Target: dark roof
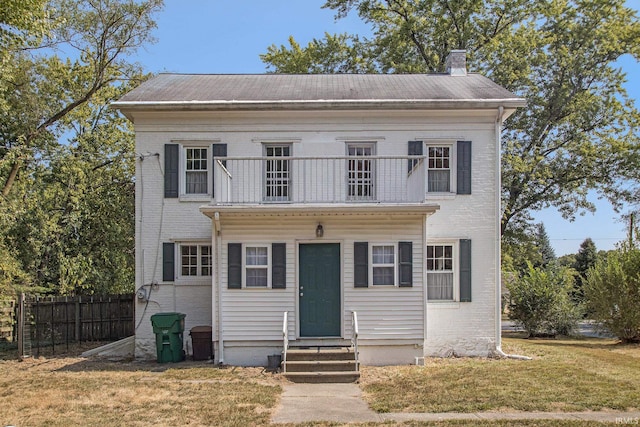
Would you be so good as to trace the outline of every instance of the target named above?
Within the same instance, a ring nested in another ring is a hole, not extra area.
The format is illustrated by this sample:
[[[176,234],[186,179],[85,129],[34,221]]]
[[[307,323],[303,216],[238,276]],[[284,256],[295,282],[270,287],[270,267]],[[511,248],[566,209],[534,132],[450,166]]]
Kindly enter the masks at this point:
[[[260,108],[280,106],[280,108],[328,108],[345,107],[381,108],[385,106],[414,104],[414,108],[424,107],[428,104],[453,105],[488,103],[512,108],[525,105],[525,101],[481,75],[471,73],[464,76],[453,76],[446,74],[272,74],[246,75],[160,74],[131,91],[114,103],[114,107],[124,110],[145,108],[178,109],[205,109]]]

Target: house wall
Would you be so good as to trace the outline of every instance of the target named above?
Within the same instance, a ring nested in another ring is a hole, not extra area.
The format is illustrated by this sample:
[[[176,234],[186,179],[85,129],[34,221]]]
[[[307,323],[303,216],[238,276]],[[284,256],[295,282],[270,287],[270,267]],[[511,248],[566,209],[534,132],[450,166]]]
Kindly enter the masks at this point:
[[[277,353],[281,344],[282,311],[296,311],[295,279],[296,242],[315,239],[315,225],[321,220],[325,229],[324,241],[342,242],[344,337],[350,334],[350,310],[359,311],[363,363],[411,363],[415,355],[485,355],[495,348],[495,328],[497,219],[495,111],[421,112],[417,111],[343,112],[321,112],[135,113],[136,151],[147,156],[137,162],[136,203],[136,286],[151,288],[150,301],[136,303],[136,356],[155,358],[155,343],[149,317],[156,312],[177,311],[186,313],[186,332],[193,326],[209,324],[216,330],[218,300],[210,278],[164,283],[162,279],[162,241],[211,241],[212,227],[210,219],[199,212],[199,207],[212,202],[206,197],[167,199],[163,198],[163,147],[166,143],[192,141],[227,144],[228,156],[262,156],[262,142],[293,141],[293,156],[345,155],[345,141],[377,141],[377,155],[406,155],[408,140],[472,140],[472,195],[445,195],[427,200],[440,205],[440,210],[427,219],[426,231],[427,241],[472,239],[472,303],[428,303],[424,319],[423,252],[424,218],[397,218],[393,215],[367,218],[325,217],[223,219],[221,259],[226,260],[226,242],[287,242],[287,290],[249,290],[223,291],[223,308],[233,305],[236,315],[224,310],[225,363],[265,364],[265,354]],[[409,239],[414,242],[414,288],[356,289],[352,287],[353,241],[394,242]],[[398,356],[383,361],[376,348],[395,344]],[[254,353],[245,347],[259,339]],[[290,331],[296,327],[296,318],[291,316]],[[225,262],[221,276],[226,281]]]

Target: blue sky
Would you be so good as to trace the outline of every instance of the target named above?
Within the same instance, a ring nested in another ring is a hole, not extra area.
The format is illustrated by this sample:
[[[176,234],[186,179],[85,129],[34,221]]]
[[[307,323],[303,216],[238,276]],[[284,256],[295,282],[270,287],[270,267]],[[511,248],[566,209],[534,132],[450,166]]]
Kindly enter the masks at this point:
[[[165,0],[165,9],[157,17],[158,29],[154,32],[158,42],[139,52],[134,58],[151,72],[204,73],[262,73],[267,70],[259,57],[272,44],[288,44],[288,37],[292,35],[303,46],[313,38],[321,38],[325,32],[334,33],[348,32],[352,33],[369,34],[368,27],[354,16],[335,21],[331,10],[320,9],[325,0]],[[535,214],[537,220],[544,223],[557,255],[577,252],[580,244],[588,236],[594,240],[598,249],[610,249],[625,236],[625,227],[606,201],[599,201],[595,196],[591,199],[598,205],[596,214],[586,213],[572,222],[566,221],[552,208]],[[630,57],[624,57],[620,62],[628,77],[627,90],[634,99],[640,100],[640,65]]]

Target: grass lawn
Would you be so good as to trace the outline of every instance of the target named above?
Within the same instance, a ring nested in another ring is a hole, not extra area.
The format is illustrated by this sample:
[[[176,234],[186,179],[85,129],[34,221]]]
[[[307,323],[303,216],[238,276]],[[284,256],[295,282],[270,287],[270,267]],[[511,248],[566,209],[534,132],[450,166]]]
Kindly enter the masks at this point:
[[[361,387],[370,406],[378,412],[466,412],[489,411],[562,411],[640,410],[640,345],[621,345],[612,340],[592,339],[536,340],[504,338],[503,345],[504,352],[532,356],[534,361],[461,358],[427,359],[424,366],[366,367],[362,369]]]
[[[0,353],[0,425],[31,426],[183,426],[259,426],[268,425],[286,380],[279,375],[273,375],[260,368],[232,368],[220,369],[205,362],[185,362],[177,364],[158,364],[154,362],[111,362],[67,356],[16,361],[12,354]],[[528,340],[504,339],[504,348],[508,352],[533,356],[533,361],[477,359],[428,359],[425,366],[363,367],[361,385],[372,408],[381,412],[563,411],[609,410],[628,410],[640,408],[640,346],[620,346],[609,340]],[[352,424],[359,426],[489,426],[562,427],[601,426],[598,422],[542,420],[486,421],[461,421]],[[335,426],[335,423],[306,423],[302,426]]]
[[[271,412],[279,399],[282,379],[257,368],[238,368],[218,369],[207,363],[187,362],[176,364],[106,362],[79,358],[39,358],[19,362],[12,360],[0,360],[0,425],[31,426],[171,426],[194,425],[247,426],[268,424]]]

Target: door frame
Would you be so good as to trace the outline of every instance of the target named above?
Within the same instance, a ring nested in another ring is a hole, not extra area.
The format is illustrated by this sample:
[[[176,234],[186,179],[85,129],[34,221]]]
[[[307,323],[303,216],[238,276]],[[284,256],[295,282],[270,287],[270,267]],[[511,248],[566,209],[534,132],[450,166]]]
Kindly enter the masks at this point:
[[[321,337],[302,337],[300,331],[300,299],[299,295],[300,291],[299,287],[300,285],[300,245],[317,244],[339,244],[339,253],[340,279],[339,283],[340,289],[340,333],[339,337],[326,337],[332,339],[343,339],[345,335],[344,314],[344,305],[345,301],[344,288],[344,244],[343,240],[295,240],[295,304],[296,316],[295,335],[296,339],[303,339],[323,338]]]

